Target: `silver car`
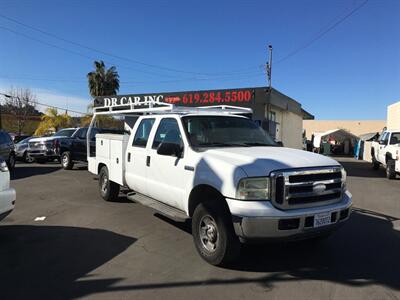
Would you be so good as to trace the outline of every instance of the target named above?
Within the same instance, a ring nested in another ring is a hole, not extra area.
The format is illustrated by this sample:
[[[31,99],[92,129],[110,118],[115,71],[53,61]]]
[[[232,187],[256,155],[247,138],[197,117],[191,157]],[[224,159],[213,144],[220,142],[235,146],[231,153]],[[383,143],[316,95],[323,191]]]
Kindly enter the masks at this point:
[[[21,160],[25,162],[29,163],[33,162],[33,158],[29,155],[28,150],[29,141],[36,137],[28,137],[15,144],[15,148],[16,158],[17,160]]]

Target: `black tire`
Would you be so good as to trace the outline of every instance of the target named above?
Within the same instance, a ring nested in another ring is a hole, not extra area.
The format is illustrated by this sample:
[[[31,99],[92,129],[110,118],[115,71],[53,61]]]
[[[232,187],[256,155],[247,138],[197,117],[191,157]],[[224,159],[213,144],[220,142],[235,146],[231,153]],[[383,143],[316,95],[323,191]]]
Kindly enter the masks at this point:
[[[63,169],[67,170],[71,170],[73,168],[74,164],[71,157],[71,153],[68,151],[66,151],[62,153],[60,158],[61,164],[63,168]]]
[[[386,177],[389,179],[395,179],[396,177],[395,165],[395,161],[393,159],[389,159],[386,164]]]
[[[11,172],[15,167],[16,162],[16,158],[14,153],[10,153],[9,158],[7,164],[8,167]]]
[[[194,210],[192,221],[192,233],[196,249],[201,257],[210,264],[215,265],[224,265],[235,260],[240,254],[240,242],[237,236],[235,235],[232,222],[229,211],[222,205],[218,205],[209,203],[200,203]],[[206,221],[208,217],[214,224],[209,223],[211,227],[207,227]],[[204,235],[208,238],[203,239]],[[205,232],[204,228],[208,228]]]
[[[118,198],[120,187],[118,184],[109,180],[109,175],[108,170],[106,166],[103,166],[100,171],[99,176],[99,189],[101,197],[106,201],[112,202],[117,200]]]
[[[373,158],[372,161],[372,166],[373,170],[378,170],[380,166],[380,163],[375,160],[375,158]]]

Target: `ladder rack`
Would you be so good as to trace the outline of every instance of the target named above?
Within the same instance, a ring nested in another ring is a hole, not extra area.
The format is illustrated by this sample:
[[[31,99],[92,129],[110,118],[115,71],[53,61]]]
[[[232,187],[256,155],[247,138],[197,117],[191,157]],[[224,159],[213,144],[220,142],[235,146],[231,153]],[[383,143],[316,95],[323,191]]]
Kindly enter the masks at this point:
[[[151,100],[146,101],[135,102],[128,104],[116,105],[101,107],[96,107],[92,110],[94,115],[132,115],[155,114],[171,113],[184,114],[204,114],[212,112],[216,113],[227,114],[252,114],[253,112],[251,108],[247,108],[235,106],[223,105],[193,107],[177,106],[173,104]]]

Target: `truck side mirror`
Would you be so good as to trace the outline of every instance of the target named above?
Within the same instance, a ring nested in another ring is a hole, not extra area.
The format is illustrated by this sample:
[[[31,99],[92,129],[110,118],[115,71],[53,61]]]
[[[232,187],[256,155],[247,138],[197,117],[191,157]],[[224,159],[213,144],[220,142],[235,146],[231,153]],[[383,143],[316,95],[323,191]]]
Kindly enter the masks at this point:
[[[173,143],[161,142],[163,143],[160,143],[157,149],[157,154],[162,155],[171,156],[175,156],[179,158],[182,156],[182,149],[180,145]]]

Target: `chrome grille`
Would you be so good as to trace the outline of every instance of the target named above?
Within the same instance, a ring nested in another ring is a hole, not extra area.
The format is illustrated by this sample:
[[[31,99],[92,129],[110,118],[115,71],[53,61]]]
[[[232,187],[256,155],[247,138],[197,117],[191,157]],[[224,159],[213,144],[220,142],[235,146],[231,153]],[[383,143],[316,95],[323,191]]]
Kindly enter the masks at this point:
[[[28,146],[29,150],[44,150],[46,149],[46,145],[44,143],[40,142],[29,142]]]
[[[342,179],[341,167],[325,167],[323,168],[313,168],[275,171],[271,173],[271,198],[274,205],[279,208],[284,209],[290,209],[310,207],[331,204],[341,200],[344,186]]]

